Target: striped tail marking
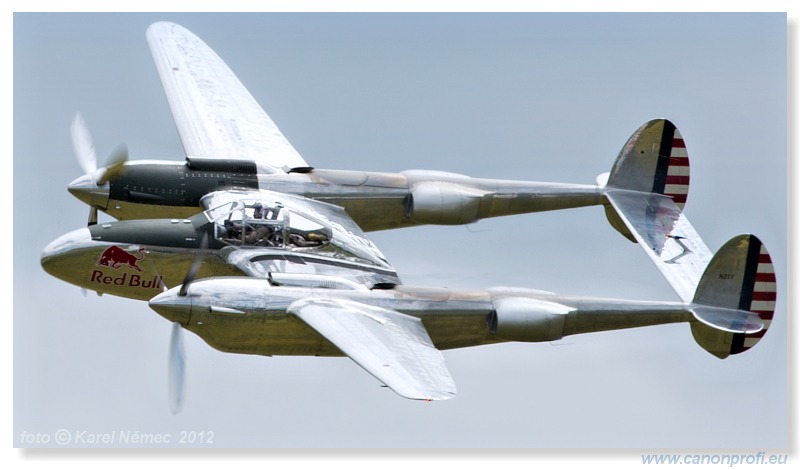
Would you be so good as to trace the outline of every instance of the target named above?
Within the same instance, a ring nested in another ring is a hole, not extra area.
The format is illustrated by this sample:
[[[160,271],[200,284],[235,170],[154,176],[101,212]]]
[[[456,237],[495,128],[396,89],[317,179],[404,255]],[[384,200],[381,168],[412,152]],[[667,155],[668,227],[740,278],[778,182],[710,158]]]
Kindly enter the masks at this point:
[[[746,271],[746,281],[751,288],[744,288],[738,308],[756,313],[763,321],[764,327],[761,331],[751,334],[735,334],[733,341],[731,353],[735,354],[746,351],[755,345],[765,334],[773,318],[777,298],[776,279],[770,255],[762,243],[752,243],[749,250]]]
[[[652,192],[672,197],[676,205],[682,210],[687,200],[690,176],[688,154],[684,140],[676,127],[669,121],[665,120],[659,156],[663,157],[668,155],[668,158],[659,158],[659,166],[657,170]]]

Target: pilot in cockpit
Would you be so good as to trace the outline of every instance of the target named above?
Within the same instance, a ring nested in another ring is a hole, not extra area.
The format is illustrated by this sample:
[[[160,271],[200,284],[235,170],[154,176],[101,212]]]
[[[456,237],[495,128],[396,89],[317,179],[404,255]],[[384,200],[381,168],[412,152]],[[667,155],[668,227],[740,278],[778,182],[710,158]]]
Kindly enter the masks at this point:
[[[264,219],[265,213],[262,204],[258,201],[254,206],[254,214],[253,218],[256,219]]]
[[[254,205],[253,219],[256,223],[251,226],[248,226],[248,230],[244,238],[245,245],[264,246],[273,246],[274,244],[271,239],[274,229],[269,225],[263,222],[267,217],[269,210],[264,208],[261,202],[256,202]]]
[[[267,225],[259,224],[252,229],[245,237],[245,242],[247,245],[266,246],[273,246],[271,239],[273,232],[272,228]]]
[[[241,237],[241,225],[235,223],[229,219],[225,219],[224,222],[224,228],[222,232],[221,238],[227,239],[230,241],[235,241]]]

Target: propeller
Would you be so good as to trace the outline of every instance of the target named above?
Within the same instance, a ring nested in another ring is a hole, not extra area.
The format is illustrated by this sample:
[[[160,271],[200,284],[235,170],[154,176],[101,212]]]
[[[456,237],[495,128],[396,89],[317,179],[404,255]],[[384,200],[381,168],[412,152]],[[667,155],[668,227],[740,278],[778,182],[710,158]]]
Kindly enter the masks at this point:
[[[194,258],[192,264],[183,281],[178,295],[182,297],[187,295],[189,286],[196,276],[203,262],[204,253],[208,246],[208,234],[204,233],[201,239],[198,253]]]
[[[87,226],[89,226],[96,225],[98,220],[98,208],[95,206],[90,206],[90,210],[87,222]]]
[[[185,394],[185,369],[186,359],[183,340],[183,326],[178,322],[173,322],[170,342],[168,362],[169,396],[170,408],[173,414],[179,413],[182,407]],[[197,254],[194,258],[192,264],[183,281],[178,295],[182,297],[188,295],[189,286],[196,276],[203,262],[204,253],[208,246],[208,234],[204,233],[199,246],[199,250]]]
[[[170,408],[173,414],[177,414],[181,411],[185,393],[185,365],[186,361],[182,331],[183,329],[179,322],[173,322],[170,339],[168,371],[169,383],[169,396]]]
[[[128,150],[126,144],[120,144],[109,157],[102,173],[97,178],[96,182],[100,186],[114,179],[122,172],[124,165],[128,160]]]
[[[89,176],[90,180],[85,180],[90,189],[94,190],[112,180],[120,174],[128,160],[128,150],[125,144],[119,145],[109,157],[105,166],[98,170],[96,152],[92,138],[85,121],[80,113],[76,113],[71,125],[71,133],[73,149],[79,165],[85,174]],[[87,224],[91,226],[97,224],[98,211],[99,207],[90,203],[90,211]]]
[[[73,148],[75,155],[82,170],[86,174],[95,172],[97,168],[97,162],[96,153],[92,139],[85,121],[81,114],[77,113],[72,122],[71,127],[71,132]]]

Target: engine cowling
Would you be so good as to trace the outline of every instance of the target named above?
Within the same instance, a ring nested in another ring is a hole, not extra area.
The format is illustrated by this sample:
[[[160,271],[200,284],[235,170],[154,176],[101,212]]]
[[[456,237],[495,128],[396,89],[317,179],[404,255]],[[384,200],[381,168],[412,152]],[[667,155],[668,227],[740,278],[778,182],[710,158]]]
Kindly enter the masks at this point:
[[[565,321],[568,313],[573,309],[564,305],[537,299],[516,297],[507,297],[493,300],[494,309],[489,318],[489,327],[491,333],[505,340],[525,342],[540,342],[557,340],[563,337]]]
[[[423,182],[416,185],[411,189],[406,206],[406,216],[416,222],[423,224],[458,225],[472,223],[478,219],[481,201],[487,192],[453,183],[445,182]]]

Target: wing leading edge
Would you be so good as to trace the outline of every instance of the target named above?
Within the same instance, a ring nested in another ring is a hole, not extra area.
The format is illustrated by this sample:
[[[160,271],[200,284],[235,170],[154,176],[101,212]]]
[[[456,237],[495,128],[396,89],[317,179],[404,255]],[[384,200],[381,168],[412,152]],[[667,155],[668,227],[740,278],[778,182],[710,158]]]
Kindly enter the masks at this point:
[[[456,392],[455,384],[445,364],[441,352],[435,348],[427,332],[419,319],[395,311],[341,299],[303,299],[290,304],[288,311],[294,314],[327,339],[360,366],[398,394],[406,398],[422,400],[445,400],[453,397]]]
[[[193,158],[201,158],[255,161],[269,166],[276,172],[308,165],[222,59],[205,43],[185,28],[169,22],[157,22],[147,29],[147,39],[181,139],[187,156]]]

